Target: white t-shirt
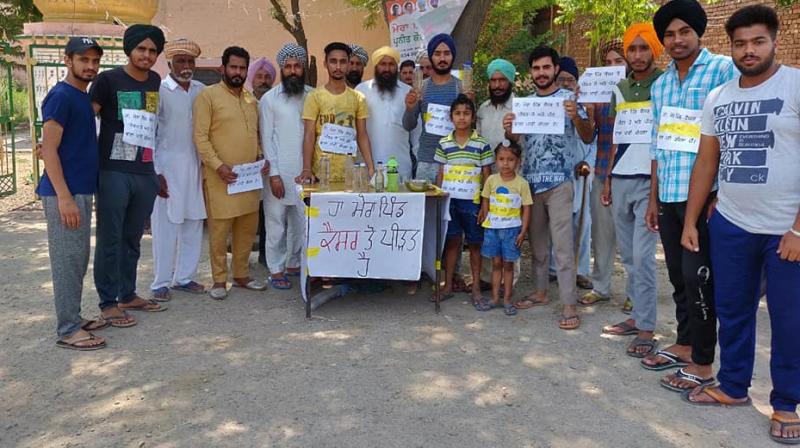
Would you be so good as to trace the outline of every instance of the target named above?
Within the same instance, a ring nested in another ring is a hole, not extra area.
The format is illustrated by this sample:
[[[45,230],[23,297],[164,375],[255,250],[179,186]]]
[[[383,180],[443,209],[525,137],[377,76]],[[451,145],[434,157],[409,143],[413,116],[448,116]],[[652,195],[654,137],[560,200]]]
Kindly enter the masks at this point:
[[[800,208],[800,70],[782,65],[771,78],[758,86],[750,88],[739,88],[739,77],[713,90],[707,97],[703,111],[701,134],[718,137],[720,145],[719,187],[717,209],[725,218],[748,232],[759,234],[782,235],[791,227]]]

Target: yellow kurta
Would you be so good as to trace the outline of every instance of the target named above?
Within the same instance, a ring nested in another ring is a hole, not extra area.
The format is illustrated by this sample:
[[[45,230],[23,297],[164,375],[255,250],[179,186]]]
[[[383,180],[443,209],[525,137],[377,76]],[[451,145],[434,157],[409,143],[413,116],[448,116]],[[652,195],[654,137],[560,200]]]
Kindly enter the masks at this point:
[[[227,195],[227,184],[221,180],[216,171],[223,163],[229,166],[256,161],[261,153],[258,140],[258,101],[244,89],[239,96],[222,81],[205,89],[197,97],[193,106],[194,130],[194,142],[203,165],[205,201],[209,219],[229,219],[258,211],[261,191],[257,190],[231,195]]]

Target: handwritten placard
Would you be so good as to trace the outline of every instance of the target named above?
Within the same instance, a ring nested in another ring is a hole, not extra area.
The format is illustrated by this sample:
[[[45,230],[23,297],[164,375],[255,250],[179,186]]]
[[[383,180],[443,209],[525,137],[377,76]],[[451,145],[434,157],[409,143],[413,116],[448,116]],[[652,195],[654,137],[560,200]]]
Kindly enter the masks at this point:
[[[658,149],[697,153],[699,148],[702,110],[697,110],[666,106],[661,112],[658,128],[657,145]]]
[[[485,221],[482,223],[483,227],[497,229],[512,228],[521,226],[521,216],[522,198],[519,194],[505,193],[502,194],[492,193],[489,199],[489,212]]]
[[[443,176],[442,189],[449,194],[451,198],[460,199],[472,200],[478,197],[481,184],[481,168],[472,166],[443,165]]]
[[[432,103],[428,103],[427,111],[424,116],[425,120],[425,128],[426,132],[433,135],[444,136],[449,135],[449,133],[453,131],[454,127],[450,117],[450,108],[451,107]]]
[[[625,66],[611,66],[607,67],[588,67],[579,80],[580,94],[578,98],[578,103],[610,103],[612,94],[614,88],[620,81],[626,77],[626,70]]]
[[[319,143],[320,149],[324,152],[339,154],[353,155],[357,152],[356,130],[352,128],[330,123],[327,123],[322,126],[322,130],[319,139]]]
[[[653,125],[652,104],[649,100],[640,102],[625,102],[619,103],[616,107],[616,112],[613,135],[612,139],[614,144],[624,144],[647,143],[652,142],[652,131]]]
[[[528,98],[514,98],[512,102],[512,110],[515,115],[515,119],[512,125],[512,132],[515,134],[555,134],[559,135],[564,134],[565,124],[564,98],[549,98],[530,97]]]
[[[259,190],[263,188],[263,180],[261,172],[265,162],[263,159],[255,162],[237,165],[232,166],[232,171],[238,175],[238,176],[235,182],[227,185],[227,191],[229,195],[255,190]]]
[[[122,140],[125,143],[146,148],[155,148],[155,141],[157,122],[157,118],[155,114],[144,110],[128,109],[122,109],[124,131]]]
[[[309,219],[307,253],[309,275],[345,278],[373,278],[407,280],[418,280],[420,275],[425,211],[425,195],[409,193],[318,193],[312,195],[307,215]]]

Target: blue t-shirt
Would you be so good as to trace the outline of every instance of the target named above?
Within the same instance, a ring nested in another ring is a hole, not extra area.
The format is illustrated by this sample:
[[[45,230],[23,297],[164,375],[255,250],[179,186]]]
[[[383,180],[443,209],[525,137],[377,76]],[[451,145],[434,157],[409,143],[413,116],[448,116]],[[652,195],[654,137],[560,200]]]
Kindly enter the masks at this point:
[[[61,80],[52,88],[44,100],[42,107],[43,114],[42,122],[53,120],[64,128],[58,151],[64,177],[70,192],[74,195],[82,194],[89,195],[96,193],[99,165],[99,156],[97,140],[95,116],[90,96],[86,93]],[[56,193],[45,170],[36,192],[41,196],[55,196]]]

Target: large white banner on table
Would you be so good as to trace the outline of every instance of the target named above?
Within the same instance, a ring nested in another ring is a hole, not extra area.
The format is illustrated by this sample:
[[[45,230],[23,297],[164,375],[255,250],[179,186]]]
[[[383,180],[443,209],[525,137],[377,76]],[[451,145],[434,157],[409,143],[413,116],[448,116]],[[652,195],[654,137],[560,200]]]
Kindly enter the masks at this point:
[[[311,196],[311,203],[307,213],[309,217],[309,229],[307,249],[308,269],[309,275],[315,277],[372,278],[404,280],[418,280],[420,275],[425,215],[425,195],[416,193],[368,193],[358,194],[336,193],[318,193]]]

